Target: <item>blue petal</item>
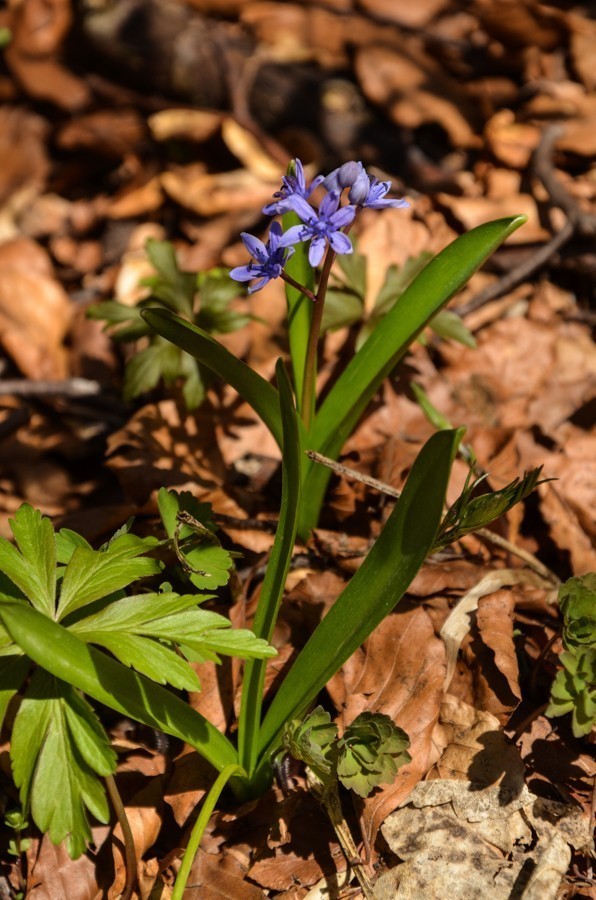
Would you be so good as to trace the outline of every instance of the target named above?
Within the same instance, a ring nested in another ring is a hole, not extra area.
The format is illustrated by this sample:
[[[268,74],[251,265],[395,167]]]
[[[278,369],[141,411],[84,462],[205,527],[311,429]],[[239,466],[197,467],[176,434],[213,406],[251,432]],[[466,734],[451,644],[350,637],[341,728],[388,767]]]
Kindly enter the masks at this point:
[[[305,192],[304,197],[308,198],[317,187],[323,182],[325,177],[322,175],[317,175],[313,180],[308,188]]]
[[[317,236],[312,241],[309,248],[309,252],[308,256],[310,265],[316,267],[322,260],[325,250],[325,239],[321,236]]]
[[[271,223],[267,245],[270,252],[269,255],[273,252],[274,253],[280,246],[282,235],[282,228],[279,222],[275,221]]]
[[[340,232],[336,232],[329,235],[329,243],[334,251],[339,254],[348,254],[353,252],[353,248],[350,240],[348,236]]]
[[[262,289],[271,279],[267,275],[248,288],[248,293],[251,294]]]
[[[319,207],[319,215],[321,218],[326,217],[331,217],[337,210],[339,203],[340,194],[335,191],[330,191],[323,199]]]
[[[242,233],[241,238],[244,245],[250,254],[252,256],[261,263],[265,263],[268,258],[268,253],[264,243],[256,237],[247,233]]]
[[[280,247],[287,247],[293,244],[303,241],[308,240],[311,235],[305,225],[296,225],[289,228],[283,235],[280,242]]]
[[[292,196],[287,198],[287,202],[290,208],[293,209],[304,222],[312,223],[317,221],[317,217],[314,210],[304,198],[297,194],[293,194]]]
[[[330,225],[336,230],[349,224],[353,221],[356,211],[355,207],[351,205],[347,205],[336,212],[330,217]]]
[[[253,264],[237,267],[231,270],[229,274],[232,279],[239,281],[248,281],[253,279],[257,273],[254,270]]]

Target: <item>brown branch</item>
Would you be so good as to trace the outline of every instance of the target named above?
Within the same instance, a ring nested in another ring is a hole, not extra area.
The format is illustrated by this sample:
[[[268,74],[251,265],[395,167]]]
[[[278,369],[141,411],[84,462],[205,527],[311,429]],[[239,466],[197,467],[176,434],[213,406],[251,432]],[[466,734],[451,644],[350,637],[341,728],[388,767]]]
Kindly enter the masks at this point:
[[[125,854],[126,877],[126,881],[124,889],[119,900],[130,900],[137,880],[137,866],[136,853],[133,836],[123,803],[118,790],[113,776],[110,775],[105,777],[106,787],[115,812],[122,831]]]
[[[596,215],[584,212],[555,175],[553,158],[555,142],[562,132],[561,125],[552,125],[545,129],[532,161],[532,169],[547,191],[551,205],[562,209],[567,217],[567,221],[561,230],[531,256],[488,287],[473,297],[465,304],[454,309],[457,314],[464,317],[492,301],[506,294],[527,279],[542,267],[576,234],[584,236],[593,236],[596,232]]]

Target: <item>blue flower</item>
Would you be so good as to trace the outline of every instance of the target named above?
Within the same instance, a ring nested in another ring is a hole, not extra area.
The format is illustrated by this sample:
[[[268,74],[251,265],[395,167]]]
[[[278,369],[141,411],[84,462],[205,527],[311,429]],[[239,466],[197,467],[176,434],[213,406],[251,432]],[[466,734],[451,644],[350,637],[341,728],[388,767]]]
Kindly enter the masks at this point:
[[[300,196],[296,195],[290,198],[290,208],[294,210],[302,220],[304,224],[290,227],[283,237],[283,241],[285,245],[311,240],[308,257],[310,265],[314,267],[320,263],[324,254],[327,241],[336,253],[343,254],[350,254],[353,249],[349,238],[339,230],[351,223],[355,215],[355,206],[349,205],[339,208],[340,193],[332,191],[325,196],[320,205],[318,213]]]
[[[247,292],[252,293],[261,289],[271,280],[280,276],[287,261],[294,252],[294,248],[288,246],[295,241],[287,240],[287,235],[283,235],[281,225],[277,222],[273,222],[270,227],[269,236],[266,244],[254,236],[247,233],[242,233],[241,238],[246,248],[255,261],[247,265],[234,268],[230,272],[230,277],[241,282],[249,281],[255,278],[261,279],[249,288]]]
[[[308,188],[306,185],[304,170],[301,162],[298,158],[294,160],[295,170],[295,175],[287,175],[282,178],[282,188],[273,195],[278,200],[263,207],[263,214],[270,215],[281,214],[286,212],[291,208],[291,202],[294,197],[301,197],[307,200],[318,185],[324,180],[324,176],[320,175],[315,178]]]
[[[334,170],[324,178],[323,185],[329,191],[335,191],[340,193],[344,188],[353,186],[359,176],[367,175],[361,162],[349,161]]]
[[[348,196],[349,201],[357,206],[375,209],[391,208],[406,208],[410,205],[406,200],[390,199],[384,199],[391,187],[391,181],[380,182],[376,177],[369,174],[363,169],[354,182],[350,189]]]

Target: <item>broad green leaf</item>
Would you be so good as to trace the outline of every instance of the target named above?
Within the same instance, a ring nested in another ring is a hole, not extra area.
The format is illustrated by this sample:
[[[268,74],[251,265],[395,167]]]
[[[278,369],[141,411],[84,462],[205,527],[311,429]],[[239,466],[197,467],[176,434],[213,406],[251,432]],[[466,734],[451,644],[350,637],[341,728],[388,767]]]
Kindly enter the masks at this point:
[[[127,668],[101,651],[87,644],[66,629],[30,607],[14,602],[2,602],[0,606],[0,617],[13,640],[32,660],[52,674],[104,704],[128,717],[179,738],[192,746],[219,771],[237,761],[237,754],[230,742],[206,719],[169,691]]]
[[[158,495],[158,506],[168,537],[177,541],[178,553],[182,555],[187,577],[199,589],[214,589],[228,583],[233,560],[229,552],[222,547],[214,533],[216,527],[212,519],[210,504],[201,504],[188,492],[179,493],[161,488]],[[177,517],[179,512],[189,513],[196,522],[196,526],[181,523]]]
[[[75,550],[79,547],[84,547],[88,549],[92,549],[91,544],[83,537],[77,533],[69,529],[64,528],[55,534],[57,562],[64,565],[69,562]]]
[[[321,327],[322,332],[331,331],[348,326],[361,320],[363,312],[363,301],[355,294],[341,289],[331,288],[327,291]]]
[[[148,637],[117,632],[93,631],[84,635],[86,641],[103,647],[108,650],[123,664],[134,669],[152,680],[161,684],[169,684],[180,690],[200,691],[200,682],[196,674],[189,664],[178,655],[174,649]]]
[[[206,648],[222,654],[247,659],[254,659],[258,660],[275,657],[278,652],[266,640],[256,637],[252,631],[245,629],[231,628],[225,629],[221,628],[207,632],[201,639],[194,639],[188,635],[184,637],[184,643],[202,650]]]
[[[20,789],[21,801],[25,808],[30,804],[34,820],[42,832],[48,832],[52,841],[57,844],[66,839],[70,856],[79,857],[91,837],[85,806],[99,821],[109,821],[109,811],[102,786],[96,775],[110,775],[116,768],[116,756],[92,709],[70,686],[39,669],[35,672],[14,723],[11,742],[11,757],[15,782]]]
[[[162,377],[172,379],[172,372],[174,380],[178,374],[180,355],[179,349],[165,342],[153,343],[136,354],[126,365],[123,395],[125,400],[129,401],[154,389]]]
[[[276,367],[283,429],[282,474],[282,494],[279,521],[262,588],[253,626],[255,634],[266,641],[270,641],[278,614],[295,543],[300,494],[302,457],[300,434],[290,386],[282,361],[278,360]],[[250,773],[256,761],[258,749],[257,740],[260,723],[265,664],[259,661],[245,665],[239,727],[239,753],[241,762]]]
[[[277,742],[285,721],[299,716],[329,680],[401,599],[432,547],[440,520],[452,462],[462,435],[462,430],[438,432],[425,444],[415,461],[401,496],[376,542],[363,563],[313,634],[293,665],[273,700],[264,722],[260,738],[261,764],[267,766],[268,754]]]
[[[150,261],[160,275],[143,279],[141,283],[151,288],[153,296],[159,299],[175,310],[190,315],[192,314],[194,296],[196,292],[196,276],[191,273],[182,272],[179,268],[174,247],[171,242],[149,239],[145,246],[146,251]]]
[[[87,634],[92,631],[121,631],[130,632],[139,627],[146,626],[150,629],[153,622],[196,606],[200,602],[210,599],[214,595],[182,595],[172,592],[165,593],[149,593],[123,598],[111,603],[100,611],[68,625],[70,631],[87,640]],[[213,623],[212,617],[218,620],[217,614],[209,611],[201,611],[206,621],[205,627],[212,627]]]
[[[339,267],[349,283],[354,292],[363,300],[366,295],[368,258],[356,251],[356,241],[352,239],[354,250],[353,254],[338,255],[337,260]]]
[[[1,730],[9,703],[20,689],[23,683],[31,665],[31,661],[25,656],[21,655],[14,646],[13,654],[0,657],[0,728]]]
[[[384,714],[364,711],[346,729],[338,743],[337,776],[346,788],[352,790],[361,797],[367,797],[375,787],[392,782],[399,768],[412,761],[407,749],[410,743],[408,735],[394,724],[390,717]]]
[[[162,565],[156,560],[141,555],[154,547],[158,542],[152,538],[139,538],[130,534],[124,534],[109,544],[105,550],[94,551],[81,546],[75,550],[65,570],[58,609],[58,619],[62,618],[66,615],[94,601],[121,589],[141,578],[157,574],[161,571]]]
[[[431,260],[380,323],[365,343],[348,364],[329,392],[317,414],[310,438],[310,447],[332,458],[336,458],[379,386],[404,355],[410,345],[427,324],[506,238],[526,221],[526,216],[516,216],[484,224],[461,236]],[[299,533],[306,538],[316,523],[330,474],[330,469],[311,463],[306,472]]]
[[[476,341],[472,333],[464,323],[459,315],[452,311],[443,309],[430,321],[430,326],[435,333],[440,337],[444,339],[450,339],[458,342],[465,346],[472,348],[476,348]]]
[[[30,601],[34,607],[49,616],[54,616],[56,588],[56,554],[54,532],[50,520],[26,503],[17,510],[14,519],[9,522],[19,549],[4,539],[0,537],[0,569]]]
[[[269,383],[231,353],[208,333],[166,310],[156,309],[147,309],[142,312],[143,318],[156,332],[193,356],[232,386],[252,407],[269,429],[280,446],[282,442],[282,431],[276,391]]]

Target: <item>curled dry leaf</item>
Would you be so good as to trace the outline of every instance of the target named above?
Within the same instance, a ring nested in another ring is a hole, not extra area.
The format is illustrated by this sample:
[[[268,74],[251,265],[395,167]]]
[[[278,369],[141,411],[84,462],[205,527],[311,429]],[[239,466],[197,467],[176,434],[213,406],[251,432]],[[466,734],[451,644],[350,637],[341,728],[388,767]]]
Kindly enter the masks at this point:
[[[152,779],[129,800],[125,802],[126,813],[133,837],[137,860],[140,861],[156,841],[161,829],[163,814],[163,777],[159,776]],[[117,900],[123,890],[126,880],[126,868],[123,855],[123,837],[120,825],[116,824],[113,831],[112,849],[114,860],[115,878],[108,892],[108,900]]]
[[[445,673],[445,650],[435,634],[431,620],[423,608],[416,608],[391,614],[377,628],[361,650],[356,653],[329,682],[328,690],[336,706],[341,712],[341,720],[344,726],[352,722],[360,712],[366,710],[388,714],[409,736],[412,762],[400,769],[393,784],[381,788],[359,804],[363,834],[369,847],[373,845],[379,827],[389,813],[406,798],[418,781],[425,775],[433,761],[432,734],[438,719]]]
[[[27,860],[28,882],[30,886],[30,895],[38,900],[96,900],[97,894],[96,863],[90,854],[84,854],[74,861],[69,857],[64,844],[54,845],[46,834],[43,838],[33,838],[31,845],[26,854]],[[99,849],[109,835],[109,826],[93,826],[92,833],[95,846]]]
[[[71,306],[67,294],[52,274],[51,262],[45,251],[37,244],[27,239],[19,239],[0,246],[0,340],[5,350],[13,359],[23,374],[30,378],[54,380],[66,377],[68,370],[68,357],[63,343],[70,322]]]
[[[171,198],[185,208],[204,216],[209,216],[236,211],[257,209],[269,201],[272,195],[279,187],[277,179],[266,182],[245,169],[208,175],[201,164],[194,164],[163,173],[161,177],[162,187]]]

